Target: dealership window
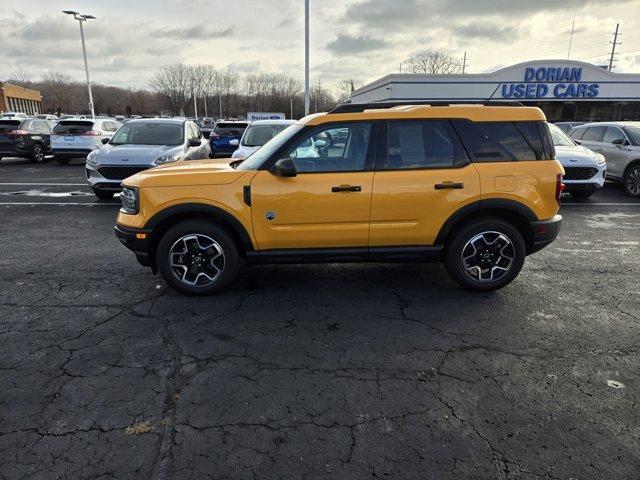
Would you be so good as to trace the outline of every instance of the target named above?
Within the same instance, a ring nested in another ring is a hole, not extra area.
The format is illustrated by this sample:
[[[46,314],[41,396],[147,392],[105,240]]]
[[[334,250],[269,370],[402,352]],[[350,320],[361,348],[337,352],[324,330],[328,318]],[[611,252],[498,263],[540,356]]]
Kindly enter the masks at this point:
[[[600,142],[604,131],[606,127],[600,126],[595,127],[588,127],[582,138],[583,142],[584,141]]]
[[[370,136],[372,127],[371,123],[357,123],[336,124],[316,129],[304,136],[289,149],[286,155],[294,162],[296,169],[300,173],[320,173],[344,171],[359,171],[364,170],[366,162]]]
[[[388,153],[385,159],[385,163],[377,169],[390,170],[434,168],[444,168],[468,161],[461,147],[455,139],[454,133],[446,121],[436,120],[432,121],[402,121],[389,123],[388,138]]]
[[[453,124],[467,150],[476,162],[540,160],[544,158],[544,149],[541,137],[537,129],[533,130],[536,126],[535,122],[472,122],[468,120],[452,120]]]

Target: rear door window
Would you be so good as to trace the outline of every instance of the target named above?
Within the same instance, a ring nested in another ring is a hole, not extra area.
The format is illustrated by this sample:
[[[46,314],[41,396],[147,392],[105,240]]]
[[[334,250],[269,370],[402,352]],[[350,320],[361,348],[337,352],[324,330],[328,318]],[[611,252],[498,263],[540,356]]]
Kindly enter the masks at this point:
[[[600,142],[605,129],[605,126],[597,126],[595,127],[588,127],[582,138],[583,141]]]
[[[89,121],[62,121],[55,126],[53,130],[53,134],[64,135],[66,134],[71,135],[81,135],[93,129],[93,122]]]
[[[390,122],[388,132],[388,151],[384,163],[379,169],[385,170],[425,169],[430,168],[450,168],[457,164],[464,163],[468,161],[448,122],[439,120],[411,121]]]
[[[21,122],[18,120],[0,120],[0,132],[7,132],[19,129]]]

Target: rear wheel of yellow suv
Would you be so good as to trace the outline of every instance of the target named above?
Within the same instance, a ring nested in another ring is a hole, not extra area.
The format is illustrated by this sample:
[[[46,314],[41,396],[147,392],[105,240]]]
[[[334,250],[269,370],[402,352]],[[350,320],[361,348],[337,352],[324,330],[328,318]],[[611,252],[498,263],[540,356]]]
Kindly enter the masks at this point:
[[[210,222],[199,220],[187,220],[172,227],[161,238],[156,253],[156,259],[158,270],[166,282],[175,289],[190,295],[207,295],[218,291],[234,280],[237,275],[239,267],[239,255],[236,246],[226,231],[222,228]]]
[[[526,253],[526,248],[522,235],[513,225],[500,219],[489,217],[485,217],[462,225],[449,238],[444,257],[444,263],[447,271],[454,281],[466,289],[478,291],[489,291],[499,289],[510,283],[518,274],[523,266]]]

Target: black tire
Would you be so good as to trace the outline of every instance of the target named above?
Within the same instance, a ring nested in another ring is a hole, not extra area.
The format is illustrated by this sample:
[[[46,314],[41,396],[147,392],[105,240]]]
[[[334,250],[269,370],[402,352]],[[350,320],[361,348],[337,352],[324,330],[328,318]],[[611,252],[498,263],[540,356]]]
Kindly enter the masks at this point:
[[[239,269],[240,261],[238,250],[231,237],[223,228],[211,222],[193,219],[184,221],[170,228],[160,239],[156,252],[156,262],[160,273],[165,281],[173,288],[185,294],[198,296],[212,294],[222,289],[236,278]],[[185,265],[183,276],[198,284],[201,272],[213,275],[213,279],[204,277],[204,283],[197,285],[188,284],[180,278],[178,272],[182,267],[172,269],[169,259],[172,249],[177,263],[184,263],[191,266],[188,269]],[[180,243],[182,238],[197,234],[199,241],[188,240],[189,248],[184,242]],[[195,244],[203,246],[199,249],[190,250]],[[207,243],[210,239],[215,245]],[[186,255],[180,254],[183,249]],[[218,256],[221,251],[223,256]]]
[[[46,159],[46,152],[45,147],[41,144],[37,143],[33,145],[31,153],[29,159],[31,163],[44,163]]]
[[[111,191],[96,189],[92,189],[96,197],[100,200],[107,200],[112,199],[115,192]]]
[[[67,157],[62,157],[56,156],[55,159],[60,165],[66,165],[70,163],[71,158]]]
[[[574,199],[579,200],[584,200],[588,198],[595,193],[595,190],[575,190],[573,191],[569,191],[569,192]]]
[[[627,195],[633,198],[640,198],[640,164],[636,164],[629,168],[625,175],[623,183],[625,192]]]
[[[510,283],[518,274],[522,268],[526,254],[526,247],[522,235],[513,225],[503,220],[492,217],[483,217],[464,224],[455,230],[448,238],[444,256],[444,265],[451,278],[463,288],[475,291],[490,291],[499,289]],[[503,272],[497,268],[494,280],[486,279],[481,281],[469,274],[463,265],[463,253],[467,256],[474,251],[478,252],[467,262],[472,262],[467,266],[479,268],[480,275],[487,271],[493,276],[493,265],[507,270]],[[510,244],[501,239],[496,242],[495,247],[488,246],[486,241],[480,239],[475,241],[473,246],[467,245],[471,240],[484,232],[491,243],[495,239],[499,239],[497,234],[504,235]],[[504,252],[505,256],[497,263],[491,263]],[[481,262],[490,262],[482,265],[471,265],[477,263],[479,258]],[[512,257],[511,263],[507,263],[506,255]],[[485,264],[487,269],[481,269]],[[486,254],[490,258],[484,258]]]

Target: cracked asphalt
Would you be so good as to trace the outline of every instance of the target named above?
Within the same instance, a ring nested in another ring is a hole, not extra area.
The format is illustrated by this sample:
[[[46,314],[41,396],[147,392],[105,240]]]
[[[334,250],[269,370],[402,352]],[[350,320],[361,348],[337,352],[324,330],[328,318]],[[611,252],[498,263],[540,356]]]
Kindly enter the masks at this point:
[[[84,185],[82,165],[31,165],[23,159],[0,162],[0,237],[4,253],[0,259],[0,479],[359,479],[367,478],[432,479],[486,478],[491,479],[628,479],[640,477],[639,392],[640,297],[639,293],[640,205],[611,184],[584,203],[565,203],[563,229],[557,243],[529,258],[519,278],[500,292],[476,295],[459,290],[437,265],[346,265],[245,267],[230,289],[209,298],[189,298],[176,293],[139,264],[112,234],[118,202],[96,202]]]

